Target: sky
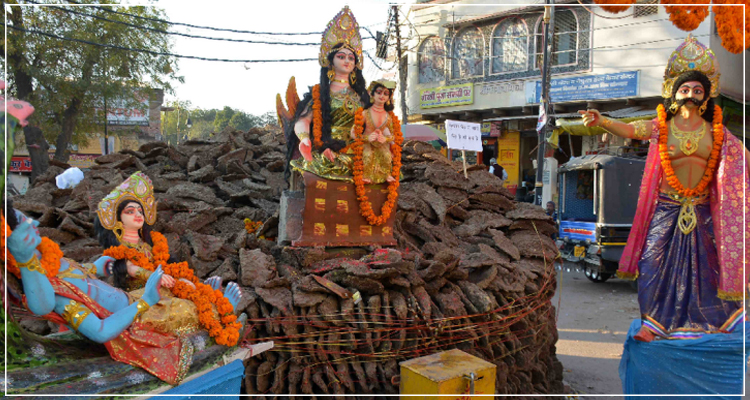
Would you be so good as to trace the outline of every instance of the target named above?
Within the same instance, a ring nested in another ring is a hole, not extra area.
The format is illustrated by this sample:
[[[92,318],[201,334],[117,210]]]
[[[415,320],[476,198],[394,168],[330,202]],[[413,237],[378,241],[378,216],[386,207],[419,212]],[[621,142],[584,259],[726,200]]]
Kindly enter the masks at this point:
[[[318,82],[320,69],[317,59],[322,34],[299,36],[274,36],[220,32],[172,25],[170,30],[195,35],[240,39],[316,43],[308,46],[294,46],[228,42],[173,36],[173,53],[223,59],[282,59],[313,58],[317,60],[307,62],[252,64],[217,62],[183,59],[178,60],[178,74],[184,76],[185,83],[175,83],[175,94],[165,94],[165,104],[175,99],[190,101],[192,107],[203,109],[230,107],[255,115],[275,110],[276,93],[285,93],[290,77],[295,76],[300,97],[306,92],[308,87]],[[373,32],[385,30],[390,5],[385,0],[353,1],[296,1],[288,0],[266,1],[222,1],[210,2],[191,0],[158,0],[154,5],[164,9],[170,21],[205,26],[262,32],[323,32],[328,22],[348,3],[360,27],[367,27]],[[383,73],[365,56],[364,71],[367,82],[382,77]],[[367,31],[360,29],[365,50],[370,50],[374,57],[375,40],[369,39]],[[378,59],[383,66],[389,68],[394,65]]]

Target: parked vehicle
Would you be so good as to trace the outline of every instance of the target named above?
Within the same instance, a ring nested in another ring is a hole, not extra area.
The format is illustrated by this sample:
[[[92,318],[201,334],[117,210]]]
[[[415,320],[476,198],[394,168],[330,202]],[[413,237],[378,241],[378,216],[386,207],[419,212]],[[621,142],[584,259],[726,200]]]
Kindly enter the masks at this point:
[[[604,282],[615,274],[632,226],[638,200],[640,184],[645,166],[645,154],[642,150],[620,147],[611,154],[593,154],[574,159],[558,168],[559,218],[559,234],[556,242],[564,259],[571,262],[582,264],[586,277],[596,283]]]

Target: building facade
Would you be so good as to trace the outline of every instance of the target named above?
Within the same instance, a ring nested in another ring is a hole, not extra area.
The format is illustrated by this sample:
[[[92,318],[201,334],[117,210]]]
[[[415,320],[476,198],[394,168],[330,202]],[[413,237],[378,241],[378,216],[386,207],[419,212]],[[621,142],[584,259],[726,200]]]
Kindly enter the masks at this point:
[[[418,33],[419,43],[410,44],[416,51],[409,54],[407,107],[410,122],[440,125],[448,119],[483,123],[483,152],[477,156],[476,162],[486,164],[494,157],[510,173],[506,186],[513,191],[533,177],[538,142],[536,129],[541,91],[542,36],[544,4],[501,6],[473,1],[425,1],[411,7],[410,18]],[[622,118],[655,116],[655,107],[662,101],[661,90],[665,65],[671,53],[688,34],[676,28],[656,0],[639,0],[635,6],[621,14],[610,14],[588,1],[557,1],[552,14],[553,34],[550,93],[553,106],[550,117],[557,119],[578,118],[577,110],[595,108],[612,116]],[[728,94],[718,101],[724,106],[733,102],[736,115],[744,105],[737,82],[743,75],[732,73],[742,69],[742,57],[724,51],[713,27],[711,15],[691,34],[714,49],[722,67],[722,94]],[[604,146],[625,146],[625,140],[610,136],[604,144],[601,136],[573,136],[563,133],[554,136],[546,157],[553,157],[561,164],[576,156],[598,151]]]

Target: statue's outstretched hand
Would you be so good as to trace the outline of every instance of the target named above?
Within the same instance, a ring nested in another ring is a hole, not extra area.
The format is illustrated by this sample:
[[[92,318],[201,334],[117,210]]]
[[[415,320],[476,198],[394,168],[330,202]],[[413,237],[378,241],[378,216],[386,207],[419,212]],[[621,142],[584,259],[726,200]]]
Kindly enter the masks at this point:
[[[601,115],[598,110],[594,109],[589,109],[587,110],[579,110],[578,113],[582,115],[583,122],[584,126],[589,127],[595,127],[600,125],[601,121]]]
[[[312,153],[311,142],[309,138],[300,141],[299,148],[300,152],[305,160],[308,161],[312,161]]]
[[[144,293],[142,299],[152,306],[157,303],[160,299],[159,291],[158,290],[160,285],[159,284],[162,278],[164,273],[160,265],[151,275],[148,279],[146,283]]]
[[[101,271],[104,276],[104,273],[111,263],[114,263],[115,259],[111,257],[107,256],[102,256],[94,262],[95,267],[96,265],[97,271]]]
[[[7,240],[7,246],[9,251],[14,257],[17,262],[24,263],[31,259],[37,246],[41,243],[41,237],[37,228],[40,222],[29,218],[17,226]]]

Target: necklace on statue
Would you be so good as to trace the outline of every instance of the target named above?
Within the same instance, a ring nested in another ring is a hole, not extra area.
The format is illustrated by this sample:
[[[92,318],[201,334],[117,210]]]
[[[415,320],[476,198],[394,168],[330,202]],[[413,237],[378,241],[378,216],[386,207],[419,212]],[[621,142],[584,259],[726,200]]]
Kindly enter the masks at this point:
[[[698,129],[691,131],[683,130],[677,127],[674,119],[672,119],[670,126],[673,136],[680,141],[680,150],[686,155],[690,155],[696,152],[700,141],[705,135],[707,130],[703,122]]]
[[[335,82],[336,82],[344,84],[348,84],[348,80],[346,79],[335,79],[335,78],[330,81]]]

